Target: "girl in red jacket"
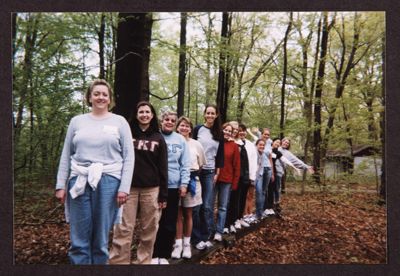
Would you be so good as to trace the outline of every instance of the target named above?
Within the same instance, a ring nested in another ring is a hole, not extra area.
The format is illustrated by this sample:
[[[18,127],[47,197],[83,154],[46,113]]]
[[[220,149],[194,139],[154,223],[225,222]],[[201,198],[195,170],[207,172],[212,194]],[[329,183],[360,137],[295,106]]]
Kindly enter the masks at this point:
[[[216,232],[213,240],[222,241],[222,236],[224,228],[229,198],[230,193],[231,189],[235,190],[237,189],[240,173],[240,156],[239,149],[237,145],[232,137],[233,128],[231,124],[226,123],[222,126],[224,137],[224,167],[220,169],[220,172],[218,176],[217,181],[214,188],[214,194],[218,194],[218,210],[216,228]]]

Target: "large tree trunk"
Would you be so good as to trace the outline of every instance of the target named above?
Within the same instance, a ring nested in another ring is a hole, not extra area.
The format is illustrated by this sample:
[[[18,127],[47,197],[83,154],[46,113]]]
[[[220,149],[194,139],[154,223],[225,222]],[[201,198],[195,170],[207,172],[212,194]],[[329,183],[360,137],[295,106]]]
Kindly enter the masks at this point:
[[[180,40],[179,63],[178,89],[177,109],[178,117],[184,115],[184,101],[185,89],[186,67],[186,32],[187,18],[187,14],[185,13],[181,13],[181,21]]]
[[[227,118],[228,98],[229,88],[229,82],[230,84],[229,78],[230,74],[228,50],[230,33],[230,27],[231,17],[229,13],[225,12],[224,11],[223,16],[221,32],[221,45],[220,50],[219,71],[218,83],[217,98],[217,105],[220,112],[220,117],[222,122],[225,122]]]
[[[328,13],[323,11],[323,25],[321,43],[321,51],[320,55],[318,71],[316,87],[315,95],[314,114],[314,123],[313,144],[313,148],[314,152],[313,156],[314,162],[313,161],[315,172],[314,177],[316,182],[320,184],[320,176],[321,154],[321,149],[320,147],[322,139],[321,138],[321,109],[322,89],[324,80],[325,72],[325,61],[327,53],[328,39],[330,28],[328,25]]]
[[[116,64],[115,83],[114,85],[116,105],[114,109],[114,112],[123,116],[127,119],[131,118],[131,113],[138,102],[143,99],[148,99],[148,66],[150,50],[150,46],[152,19],[151,14],[141,13],[120,13],[117,34]]]
[[[280,126],[280,138],[282,139],[284,136],[284,129],[285,109],[285,90],[287,74],[287,43],[292,24],[293,18],[293,14],[294,13],[290,12],[290,17],[288,25],[285,34],[283,44],[283,67],[282,78],[281,95]]]

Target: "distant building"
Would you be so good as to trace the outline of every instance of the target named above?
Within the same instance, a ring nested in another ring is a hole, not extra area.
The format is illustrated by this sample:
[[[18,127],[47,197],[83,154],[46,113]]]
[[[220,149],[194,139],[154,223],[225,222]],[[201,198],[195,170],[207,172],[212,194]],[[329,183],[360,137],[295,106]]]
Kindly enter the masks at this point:
[[[381,176],[382,156],[379,150],[370,145],[358,145],[353,147],[352,154],[350,150],[328,150],[326,154],[324,170],[324,174],[327,179],[337,179],[346,174],[360,175],[361,176],[370,177]],[[292,174],[290,178],[294,177],[297,180],[301,180],[302,176],[297,176]],[[297,155],[300,159],[304,160],[303,155]]]
[[[359,145],[353,146],[352,155],[350,150],[345,151],[331,150],[327,151],[325,165],[325,177],[335,179],[344,173],[351,173],[355,175],[366,176],[380,176],[381,174],[382,156],[377,149],[370,145]]]

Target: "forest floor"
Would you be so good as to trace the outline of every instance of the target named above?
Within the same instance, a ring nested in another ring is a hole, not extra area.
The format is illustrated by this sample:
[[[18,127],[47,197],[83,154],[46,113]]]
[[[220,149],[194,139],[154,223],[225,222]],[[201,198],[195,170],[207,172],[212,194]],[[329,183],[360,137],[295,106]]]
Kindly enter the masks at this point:
[[[238,240],[233,247],[219,249],[201,260],[201,264],[386,264],[387,237],[386,232],[387,226],[386,205],[379,204],[379,199],[374,190],[362,185],[353,186],[350,190],[344,187],[326,192],[320,192],[315,189],[307,190],[302,196],[299,192],[298,187],[289,183],[287,191],[282,198],[282,218],[271,219],[267,223],[263,223],[259,228]],[[67,250],[69,246],[69,226],[64,222],[63,207],[53,199],[51,192],[47,192],[45,197],[41,194],[34,195],[27,201],[15,201],[14,218],[14,250],[15,264],[68,264]]]

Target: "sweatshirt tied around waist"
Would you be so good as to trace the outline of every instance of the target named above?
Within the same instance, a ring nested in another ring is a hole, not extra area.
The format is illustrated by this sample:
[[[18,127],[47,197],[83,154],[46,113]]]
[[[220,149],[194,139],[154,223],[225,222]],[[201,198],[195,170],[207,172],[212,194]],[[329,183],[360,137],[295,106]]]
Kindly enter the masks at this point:
[[[119,179],[120,179],[119,174],[120,175],[122,168],[122,163],[116,163],[108,165],[104,165],[101,163],[93,163],[87,167],[79,165],[73,160],[71,162],[71,174],[70,178],[77,176],[76,184],[70,189],[69,193],[73,199],[83,194],[85,190],[87,182],[93,190],[96,190],[98,184],[100,180],[103,173],[112,175]]]

